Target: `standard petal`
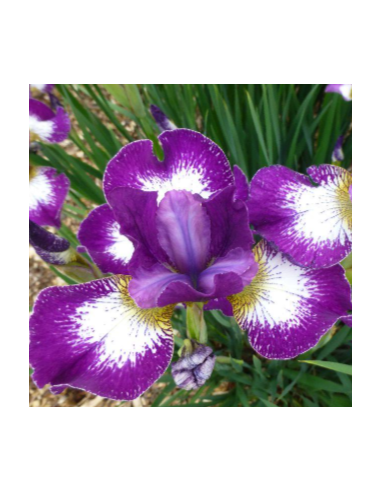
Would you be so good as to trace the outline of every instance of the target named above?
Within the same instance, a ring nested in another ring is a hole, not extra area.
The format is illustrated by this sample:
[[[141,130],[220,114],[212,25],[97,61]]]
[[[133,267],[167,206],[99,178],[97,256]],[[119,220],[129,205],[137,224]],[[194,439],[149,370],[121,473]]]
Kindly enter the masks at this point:
[[[158,262],[165,263],[169,263],[169,258],[158,242],[158,237],[156,224],[157,206],[157,192],[147,192],[133,188],[124,187],[115,189],[109,193],[108,200],[112,209],[115,218],[120,225],[120,232],[125,235],[133,242],[135,250],[130,262],[131,273],[134,277],[134,266],[147,268]]]
[[[70,130],[70,120],[68,114],[64,111],[62,107],[58,107],[56,114],[46,105],[40,101],[30,98],[29,101],[29,130],[33,137],[35,135],[42,140],[51,143],[58,143],[66,139]]]
[[[119,400],[134,400],[154,383],[164,372],[171,361],[173,350],[173,336],[170,321],[174,306],[169,306],[163,309],[143,310],[139,309],[128,294],[129,276],[116,276],[74,286],[48,288],[41,292],[36,301],[30,321],[30,362],[34,369],[33,378],[39,388],[49,383],[53,390],[60,391],[66,386],[76,387],[104,397]]]
[[[249,186],[247,178],[244,172],[236,165],[233,167],[233,171],[235,180],[235,185],[236,189],[235,192],[234,197],[237,201],[237,199],[241,200],[245,202],[248,200],[249,196]]]
[[[29,219],[41,226],[47,226],[60,227],[60,218],[61,210],[70,186],[70,180],[63,174],[58,174],[54,168],[46,167],[35,167],[31,166],[29,173]]]
[[[254,249],[255,258],[259,265],[259,271],[250,285],[245,288],[243,292],[228,299],[232,304],[234,316],[237,322],[244,330],[248,330],[248,336],[253,349],[263,356],[272,359],[290,359],[312,348],[337,320],[346,314],[351,308],[349,284],[345,277],[344,269],[339,265],[320,270],[302,268],[290,262],[286,256],[273,250],[266,241],[262,240]]]
[[[158,208],[157,215],[157,223],[158,239],[160,244],[171,260],[175,268],[181,273],[187,274],[196,281],[198,274],[205,268],[209,254],[211,229],[210,231],[210,219],[206,210],[203,206],[201,201],[187,191],[177,191],[173,190],[166,193]]]
[[[217,193],[212,197],[204,202],[204,206],[208,212],[211,222],[211,238],[210,257],[215,258],[220,256],[224,256],[232,249],[239,247],[245,250],[251,250],[254,242],[252,232],[249,225],[249,219],[247,207],[241,200],[234,200],[235,187],[229,187]]]
[[[197,132],[184,129],[163,132],[158,138],[162,145],[164,153],[164,161],[159,161],[153,153],[153,143],[147,139],[128,144],[108,163],[104,178],[104,191],[108,202],[110,193],[114,188],[126,186],[146,191],[158,191],[158,203],[169,190],[185,190],[207,198],[217,191],[235,183],[228,160],[220,148],[208,138]]]
[[[126,274],[130,274],[128,265],[134,251],[134,247],[131,241],[124,235],[120,231],[120,225],[114,218],[111,208],[106,203],[91,211],[89,215],[81,224],[78,234],[79,241],[85,246],[88,253],[103,273]]]
[[[65,265],[76,259],[76,255],[74,250],[70,248],[70,243],[65,239],[47,231],[30,220],[29,223],[29,242],[33,247],[38,255],[46,262],[50,264],[61,265]]]
[[[248,204],[251,220],[257,232],[271,242],[284,253],[290,255],[294,262],[306,267],[321,268],[336,264],[348,255],[352,246],[352,204],[348,190],[352,181],[350,173],[344,169],[331,165],[313,166],[308,169],[308,173],[320,186],[313,186],[307,176],[302,175],[283,166],[275,165],[258,171],[251,182],[251,196]]]

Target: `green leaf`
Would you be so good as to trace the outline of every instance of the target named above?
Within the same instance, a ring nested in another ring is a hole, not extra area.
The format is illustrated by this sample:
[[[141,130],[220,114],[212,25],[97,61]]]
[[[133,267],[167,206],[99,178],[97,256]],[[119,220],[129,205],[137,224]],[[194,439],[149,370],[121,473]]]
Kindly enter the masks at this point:
[[[300,360],[299,362],[318,366],[327,369],[335,371],[349,375],[352,375],[352,366],[350,365],[334,362],[315,360]]]

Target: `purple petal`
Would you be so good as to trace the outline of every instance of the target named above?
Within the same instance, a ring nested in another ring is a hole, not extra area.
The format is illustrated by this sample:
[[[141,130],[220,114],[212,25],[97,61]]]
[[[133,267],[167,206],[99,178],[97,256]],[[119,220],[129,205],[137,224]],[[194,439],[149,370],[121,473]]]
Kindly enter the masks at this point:
[[[312,348],[337,320],[344,316],[351,307],[349,284],[345,277],[345,270],[339,265],[319,270],[302,268],[290,262],[286,256],[273,250],[264,239],[254,249],[255,257],[259,265],[259,271],[250,285],[240,294],[230,297],[236,321],[244,330],[248,330],[248,336],[253,349],[263,356],[272,359],[290,359]]]
[[[157,192],[148,192],[126,187],[115,189],[109,193],[108,200],[112,209],[115,218],[120,225],[120,229],[121,233],[127,236],[134,244],[135,251],[129,265],[132,275],[134,275],[134,266],[147,268],[153,265],[158,261],[162,263],[168,263],[169,260],[167,255],[159,244],[156,224],[157,206]]]
[[[297,263],[304,266],[316,268],[327,267],[339,262],[351,252],[352,238],[352,205],[349,195],[349,188],[352,178],[348,171],[333,165],[311,166],[307,173],[322,186],[317,187],[312,185],[307,177],[285,167],[276,165],[258,171],[251,182],[251,196],[248,204],[251,220],[257,232],[275,245],[282,252],[287,254]]]
[[[157,223],[158,239],[160,244],[171,260],[176,269],[181,273],[187,274],[192,278],[197,279],[198,273],[202,271],[206,265],[209,256],[210,238],[210,220],[206,210],[200,201],[190,193],[186,191],[171,191],[166,193],[158,208],[157,217]]]
[[[210,254],[212,258],[215,257],[224,256],[232,249],[239,247],[245,250],[251,250],[252,246],[254,242],[252,232],[250,229],[247,207],[241,200],[234,201],[235,187],[228,187],[216,194],[211,198],[204,202],[204,206],[207,210],[211,221],[211,243]]]
[[[326,86],[325,92],[333,92],[341,94],[343,98],[347,101],[351,101],[352,99],[352,84],[330,84]]]
[[[147,309],[170,304],[176,304],[180,302],[187,301],[187,299],[182,299],[182,291],[176,292],[176,297],[172,297],[168,302],[159,304],[160,297],[165,290],[167,286],[174,282],[177,284],[180,283],[185,284],[191,287],[191,282],[188,276],[176,273],[166,268],[162,265],[158,263],[148,269],[138,268],[134,270],[134,276],[130,283],[130,287],[129,288],[131,296],[139,307]],[[192,293],[194,290],[192,287]]]
[[[33,222],[29,220],[29,242],[33,247],[42,260],[50,264],[63,265],[75,260],[76,256],[75,252],[70,249],[70,243],[65,239],[47,231]]]
[[[130,273],[128,265],[134,251],[133,243],[124,235],[120,231],[120,227],[119,223],[115,221],[111,208],[106,203],[91,211],[88,217],[81,224],[78,234],[79,241],[87,248],[85,249],[103,273],[126,274]]]
[[[158,107],[154,105],[150,105],[150,111],[152,115],[155,120],[158,127],[161,132],[169,130],[173,130],[178,128],[173,124],[162,110]]]
[[[46,105],[40,101],[30,98],[29,101],[29,130],[32,135],[35,135],[42,140],[51,143],[58,143],[66,139],[70,130],[70,120],[68,114],[60,107],[57,108],[57,112],[55,113]]]
[[[137,307],[128,294],[128,285],[129,277],[121,276],[107,278],[79,285],[63,287],[53,287],[43,290],[38,297],[30,321],[30,362],[34,369],[33,378],[39,388],[51,383],[52,391],[61,391],[66,386],[76,387],[104,397],[119,400],[134,400],[154,383],[165,371],[171,361],[173,350],[173,338],[170,320],[173,311],[172,307],[152,310],[142,310]]]
[[[206,304],[204,306],[204,310],[220,310],[226,316],[231,317],[233,316],[233,312],[231,303],[225,298],[216,298],[218,299],[213,299]]]
[[[213,291],[216,280],[216,276],[221,276],[230,273],[236,273],[241,279],[242,283],[238,292],[242,291],[245,286],[251,283],[252,280],[258,271],[258,264],[254,261],[254,257],[251,251],[245,251],[241,248],[237,248],[230,251],[225,257],[219,258],[210,266],[200,274],[198,281],[198,289],[206,293]],[[225,295],[222,294],[217,297],[222,297]]]
[[[236,200],[241,200],[245,202],[248,200],[249,196],[249,186],[247,178],[244,172],[236,165],[233,167],[233,171],[235,180],[235,184],[236,188],[234,198]]]
[[[115,188],[125,186],[146,191],[158,191],[158,202],[162,199],[167,191],[174,190],[185,190],[203,197],[207,198],[217,191],[235,183],[228,160],[220,148],[213,142],[201,134],[188,129],[178,129],[169,132],[165,132],[158,137],[164,152],[164,161],[159,161],[153,153],[153,143],[147,139],[128,144],[108,163],[104,178],[104,191],[108,202],[111,191]]]
[[[70,183],[69,179],[63,174],[58,175],[55,169],[48,167],[30,167],[29,176],[29,219],[41,226],[47,226],[60,227],[60,216],[62,207],[69,189]]]

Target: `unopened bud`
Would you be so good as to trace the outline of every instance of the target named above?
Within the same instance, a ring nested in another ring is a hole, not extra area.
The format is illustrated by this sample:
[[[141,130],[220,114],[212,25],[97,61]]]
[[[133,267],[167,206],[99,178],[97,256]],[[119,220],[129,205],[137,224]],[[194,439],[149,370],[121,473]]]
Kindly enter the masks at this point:
[[[209,347],[192,340],[185,340],[180,359],[176,362],[172,364],[172,376],[177,386],[186,390],[201,388],[210,377],[213,371],[215,363],[215,356],[212,349]]]
[[[174,125],[172,121],[170,121],[166,114],[158,107],[154,105],[150,105],[150,111],[158,127],[161,132],[168,130],[173,130],[177,128],[176,125]]]

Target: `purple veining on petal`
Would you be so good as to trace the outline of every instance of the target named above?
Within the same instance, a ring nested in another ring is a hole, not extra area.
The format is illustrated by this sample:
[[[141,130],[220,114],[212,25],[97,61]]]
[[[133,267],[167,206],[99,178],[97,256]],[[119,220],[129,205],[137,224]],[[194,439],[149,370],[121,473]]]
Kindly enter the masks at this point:
[[[348,192],[351,200],[352,202],[352,183],[349,187]]]
[[[157,106],[155,105],[151,105],[150,107],[150,111],[158,127],[161,132],[173,130],[177,129],[176,125],[174,125],[172,121],[170,121],[166,114]]]
[[[70,120],[68,114],[59,106],[55,114],[47,105],[40,101],[30,98],[29,101],[29,130],[32,135],[35,134],[42,140],[51,143],[58,143],[66,139],[70,130]]]
[[[273,359],[287,359],[292,358],[315,346],[321,337],[343,316],[351,309],[351,298],[350,287],[343,268],[339,265],[323,269],[302,268],[290,262],[286,256],[273,250],[266,241],[263,240],[254,247],[255,258],[259,264],[259,271],[250,285],[237,295],[229,297],[237,323],[248,332],[249,340],[254,350],[265,357]]]
[[[352,238],[352,212],[349,191],[351,176],[349,172],[337,166],[330,165],[312,166],[308,169],[308,173],[320,186],[313,186],[307,176],[302,175],[283,166],[275,165],[258,171],[251,182],[251,196],[248,204],[251,220],[257,232],[275,245],[281,251],[289,255],[295,263],[308,267],[320,268],[330,266],[339,262],[351,252]]]
[[[171,260],[176,269],[181,273],[188,274],[191,279],[197,280],[197,276],[205,267],[209,256],[210,240],[210,219],[200,200],[187,191],[177,191],[173,190],[166,193],[158,208],[157,217],[157,225],[158,239],[160,244]]]
[[[47,226],[60,227],[60,220],[61,210],[70,186],[70,180],[63,174],[58,174],[54,168],[46,167],[36,167],[30,166],[29,177],[29,219],[41,226]]]
[[[159,161],[153,153],[153,143],[148,140],[133,142],[125,146],[109,163],[106,169],[103,183],[105,195],[108,201],[113,189],[124,186],[141,190],[158,192],[158,202],[162,199],[167,191],[174,190],[185,190],[207,199],[217,191],[235,183],[228,160],[220,148],[208,138],[197,132],[185,129],[177,129],[172,131],[166,131],[158,137],[164,152],[164,161]]]
[[[78,234],[79,241],[86,247],[86,251],[101,270],[103,273],[126,274],[130,273],[128,265],[134,251],[133,243],[124,235],[120,231],[120,225],[115,219],[111,209],[108,204],[104,204],[91,211],[89,215],[81,224]]]
[[[33,378],[39,388],[49,383],[53,392],[61,391],[66,386],[76,387],[104,397],[119,400],[134,400],[155,382],[165,371],[171,361],[173,350],[173,337],[170,323],[173,307],[145,311],[138,308],[128,294],[128,277],[121,276],[107,278],[83,284],[61,287],[51,287],[42,291],[37,298],[30,321],[30,363],[34,369]]]

